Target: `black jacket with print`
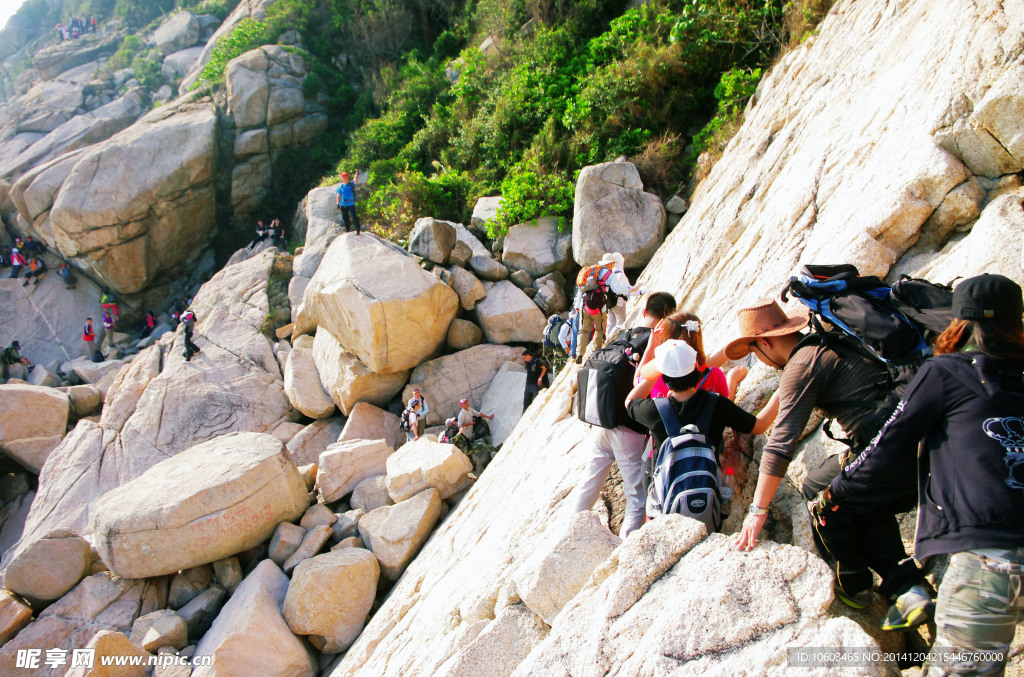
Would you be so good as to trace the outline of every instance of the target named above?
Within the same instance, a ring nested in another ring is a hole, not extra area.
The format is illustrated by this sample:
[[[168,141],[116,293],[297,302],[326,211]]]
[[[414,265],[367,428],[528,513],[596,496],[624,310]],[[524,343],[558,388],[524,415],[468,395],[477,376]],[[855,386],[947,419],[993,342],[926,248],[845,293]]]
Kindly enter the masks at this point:
[[[887,484],[891,468],[910,461],[922,441],[917,461],[919,511],[915,555],[920,561],[936,555],[986,547],[1024,547],[1024,363],[970,352],[932,358],[922,367],[895,413],[869,447],[831,482],[832,497],[841,505],[844,498]]]

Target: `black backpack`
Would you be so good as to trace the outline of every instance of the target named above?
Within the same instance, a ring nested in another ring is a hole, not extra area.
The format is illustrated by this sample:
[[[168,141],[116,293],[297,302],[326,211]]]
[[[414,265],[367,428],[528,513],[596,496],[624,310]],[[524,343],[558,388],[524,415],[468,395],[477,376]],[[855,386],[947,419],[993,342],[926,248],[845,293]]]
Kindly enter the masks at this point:
[[[784,302],[790,293],[810,309],[812,332],[800,344],[820,343],[833,349],[841,355],[847,350],[866,357],[879,365],[879,396],[875,401],[843,402],[844,405],[876,409],[876,414],[864,422],[857,436],[862,443],[870,439],[895,408],[920,367],[932,353],[929,342],[946,328],[952,320],[952,287],[905,276],[891,288],[876,276],[861,276],[854,265],[806,265],[789,282],[781,295]],[[834,439],[828,422],[825,426],[826,435]],[[821,321],[832,326],[826,330]]]
[[[403,410],[400,419],[400,430],[404,432],[411,432],[411,411],[407,408]]]
[[[614,340],[594,353],[583,366],[578,375],[575,409],[577,417],[584,422],[610,429],[629,422],[625,407],[625,400],[632,388],[636,367],[646,348],[650,335],[650,328],[636,328],[618,333]]]

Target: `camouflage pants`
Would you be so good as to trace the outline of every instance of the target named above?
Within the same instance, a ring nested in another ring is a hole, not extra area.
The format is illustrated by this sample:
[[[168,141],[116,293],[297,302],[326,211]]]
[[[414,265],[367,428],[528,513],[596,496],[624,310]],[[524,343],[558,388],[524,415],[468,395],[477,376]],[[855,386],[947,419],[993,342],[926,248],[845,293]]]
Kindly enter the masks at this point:
[[[936,612],[937,635],[933,648],[934,659],[925,664],[924,673],[926,677],[967,674],[974,675],[1002,675],[1017,623],[1024,619],[1024,598],[1021,587],[1024,576],[1024,548],[1006,552],[1000,559],[990,559],[970,551],[957,553],[952,556],[949,568],[940,586]]]

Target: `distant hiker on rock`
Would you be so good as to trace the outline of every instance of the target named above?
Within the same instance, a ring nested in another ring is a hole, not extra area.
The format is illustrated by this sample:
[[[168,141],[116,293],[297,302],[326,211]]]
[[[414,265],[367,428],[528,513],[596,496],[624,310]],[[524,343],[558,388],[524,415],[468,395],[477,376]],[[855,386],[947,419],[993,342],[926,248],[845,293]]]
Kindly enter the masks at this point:
[[[74,290],[77,285],[77,279],[69,266],[65,263],[61,263],[58,269],[57,274],[63,281],[66,290]]]
[[[477,417],[485,418],[489,420],[493,420],[494,414],[484,414],[476,410],[471,408],[467,399],[464,398],[459,401],[460,409],[457,415],[457,424],[459,428],[459,434],[463,436],[468,442],[473,442],[475,437],[474,430],[474,424]]]
[[[82,337],[86,347],[86,355],[90,355],[93,353],[95,344],[96,337],[93,326],[93,317],[88,317],[83,328],[83,333]]]
[[[413,397],[403,411],[400,421],[400,429],[406,433],[406,441],[411,442],[419,439],[419,426],[421,415],[422,400]]]
[[[286,251],[287,247],[285,239],[285,231],[284,226],[280,224],[280,220],[276,217],[271,223],[269,234],[272,239],[273,244],[282,252]]]
[[[115,323],[119,321],[119,309],[115,299],[109,290],[105,290],[101,298],[101,306],[104,310],[113,312],[113,320]]]
[[[27,236],[22,248],[23,253],[27,257],[39,256],[41,257],[45,251],[45,247],[38,241],[33,238],[33,236]]]
[[[22,286],[28,286],[30,280],[33,280],[33,286],[38,285],[39,281],[44,277],[47,272],[47,266],[44,260],[37,256],[33,256],[29,263],[29,268],[24,279]]]
[[[548,386],[548,369],[541,359],[535,358],[529,351],[524,351],[523,356],[527,372],[526,384],[524,392],[523,409],[527,409],[538,394],[540,390]]]
[[[189,309],[184,312],[181,316],[181,321],[184,326],[184,342],[185,346],[184,355],[185,361],[188,363],[193,355],[202,351],[194,344],[192,340],[194,328],[196,321],[195,313]]]
[[[793,458],[797,444],[815,408],[838,421],[851,440],[852,448],[847,454],[829,457],[819,468],[810,470],[802,485],[805,498],[812,501],[840,471],[844,459],[853,460],[885,423],[878,410],[879,388],[886,380],[884,369],[865,355],[814,337],[806,338],[801,332],[810,323],[807,315],[789,317],[775,301],[768,299],[739,311],[740,337],[727,344],[722,354],[728,359],[739,360],[752,353],[764,364],[782,371],[778,394],[780,401],[779,415],[763,453],[751,508],[734,542],[739,549],[752,550],[766,521],[769,506]],[[837,597],[851,608],[862,609],[871,605],[872,570],[882,578],[879,592],[895,602],[881,625],[883,630],[903,629],[927,621],[927,614],[915,614],[921,605],[901,603],[903,595],[915,595],[925,580],[906,553],[891,501],[893,491],[880,491],[863,499],[857,517],[843,520],[842,549],[832,556],[815,533],[818,550],[831,561],[836,577],[834,587]],[[907,487],[917,483],[912,464],[890,478]],[[930,598],[920,602],[930,606]]]
[[[410,401],[410,406],[413,401],[419,401],[419,408],[417,413],[418,423],[416,430],[417,436],[424,435],[426,424],[426,418],[430,410],[429,405],[419,387],[414,387],[412,397]]]
[[[113,343],[113,336],[114,318],[108,310],[104,310],[101,318],[104,329],[104,334],[100,348],[108,347],[112,347]]]
[[[624,259],[620,253],[607,253],[598,264],[581,269],[577,277],[576,293],[573,305],[577,328],[570,346],[570,357],[575,359],[577,364],[581,362],[589,344],[592,330],[596,349],[604,346],[607,313],[610,299],[617,303],[617,296],[627,296],[634,292],[644,293],[639,287],[632,286],[625,274],[622,263]]]
[[[6,348],[0,351],[0,367],[2,367],[2,377],[5,381],[9,378],[11,365],[22,364],[29,372],[33,367],[28,359],[20,355],[20,344],[16,339]]]
[[[157,318],[155,314],[152,310],[147,310],[145,317],[145,326],[140,335],[141,338],[147,338],[153,331],[157,324]]]
[[[265,225],[262,219],[257,221],[257,225],[255,231],[255,235],[252,241],[247,246],[247,248],[252,249],[259,242],[263,241],[269,235],[269,230]]]
[[[646,428],[625,417],[624,400],[632,382],[635,367],[649,339],[651,331],[675,306],[675,299],[669,294],[661,292],[650,295],[640,325],[629,331],[622,342],[613,342],[604,351],[621,366],[622,374],[612,374],[605,380],[596,375],[586,381],[587,389],[577,393],[577,397],[586,398],[586,394],[592,391],[595,400],[615,400],[615,411],[605,415],[604,419],[614,419],[604,424],[601,420],[603,412],[588,412],[592,415],[585,450],[587,460],[584,473],[575,501],[574,512],[590,511],[597,501],[613,461],[618,465],[622,477],[626,503],[624,520],[620,532],[622,538],[643,525],[645,515],[642,472],[642,457],[646,439]]]
[[[350,183],[350,178],[348,172],[342,172],[340,177],[341,183],[336,190],[337,196],[337,207],[341,212],[346,231],[351,231],[353,224],[358,235],[361,231],[361,226],[357,215],[355,206],[356,200],[356,184],[358,183],[360,172],[356,170],[354,178]]]
[[[16,247],[11,250],[11,256],[10,263],[12,270],[9,278],[16,279],[18,276],[22,268],[27,264],[24,256],[19,249]]]

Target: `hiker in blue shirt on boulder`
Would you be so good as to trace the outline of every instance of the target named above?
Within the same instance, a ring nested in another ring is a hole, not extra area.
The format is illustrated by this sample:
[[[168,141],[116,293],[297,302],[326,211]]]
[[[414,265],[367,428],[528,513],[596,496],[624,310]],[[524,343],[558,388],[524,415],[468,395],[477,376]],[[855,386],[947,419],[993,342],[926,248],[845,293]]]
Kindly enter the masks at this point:
[[[354,179],[350,181],[350,175],[346,172],[342,172],[340,177],[341,183],[336,190],[337,196],[337,207],[341,211],[343,220],[347,231],[351,231],[353,224],[354,224],[357,235],[361,233],[360,223],[355,209],[356,195],[355,187],[358,182],[360,172],[356,169]]]

